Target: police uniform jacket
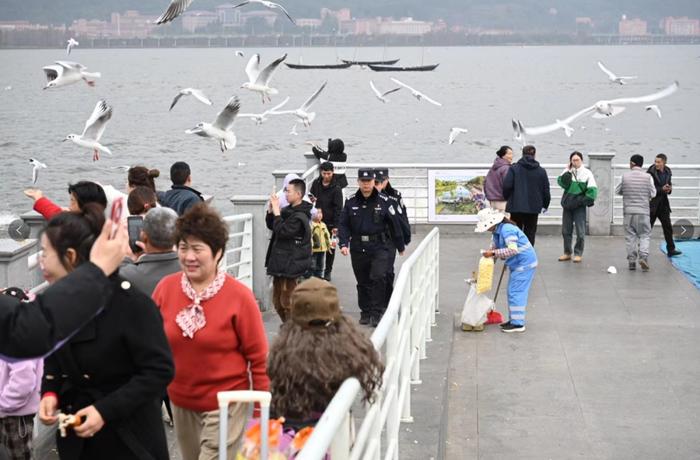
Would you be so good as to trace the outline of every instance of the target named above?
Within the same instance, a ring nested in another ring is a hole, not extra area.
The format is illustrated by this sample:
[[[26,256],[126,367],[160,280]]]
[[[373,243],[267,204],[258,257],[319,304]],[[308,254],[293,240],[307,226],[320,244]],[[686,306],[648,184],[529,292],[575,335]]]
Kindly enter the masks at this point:
[[[405,245],[409,244],[411,240],[411,230],[405,206],[403,202],[401,193],[389,184],[383,191],[387,196],[395,211],[400,225],[401,231]]]
[[[339,229],[339,243],[341,248],[349,246],[351,251],[364,251],[371,252],[379,249],[386,248],[386,243],[390,237],[399,253],[404,250],[405,246],[400,224],[395,210],[391,205],[387,196],[378,192],[375,188],[371,195],[366,199],[359,190],[347,200],[341,213]]]

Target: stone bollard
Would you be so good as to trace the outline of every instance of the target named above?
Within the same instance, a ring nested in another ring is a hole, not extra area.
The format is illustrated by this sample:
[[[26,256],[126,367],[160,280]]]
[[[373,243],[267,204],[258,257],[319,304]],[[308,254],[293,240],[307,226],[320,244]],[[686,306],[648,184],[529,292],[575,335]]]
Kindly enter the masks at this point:
[[[37,239],[28,239],[20,241],[15,241],[11,239],[0,239],[0,288],[16,286],[25,289],[30,289],[36,286],[34,271],[28,269],[28,258],[36,249],[37,243]]]
[[[594,206],[590,208],[588,226],[590,235],[599,236],[608,236],[612,234],[613,212],[613,196],[615,184],[614,185],[612,160],[616,154],[612,152],[605,153],[589,153],[589,168],[594,176],[598,187],[598,196]]]

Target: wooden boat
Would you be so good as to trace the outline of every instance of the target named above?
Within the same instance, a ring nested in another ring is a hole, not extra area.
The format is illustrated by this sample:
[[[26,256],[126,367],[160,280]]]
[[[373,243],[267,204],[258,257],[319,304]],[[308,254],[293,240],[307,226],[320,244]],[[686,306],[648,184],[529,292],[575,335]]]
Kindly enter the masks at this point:
[[[435,69],[439,64],[430,65],[414,66],[400,66],[378,65],[371,65],[367,65],[371,70],[381,72],[389,72],[394,71],[398,72],[417,71],[431,71]]]
[[[393,65],[397,63],[400,59],[387,60],[373,61],[361,61],[341,59],[344,63],[348,63],[352,65]]]
[[[288,63],[283,63],[288,67],[292,69],[344,69],[348,68],[353,64],[345,63],[338,64],[320,65],[295,64]]]

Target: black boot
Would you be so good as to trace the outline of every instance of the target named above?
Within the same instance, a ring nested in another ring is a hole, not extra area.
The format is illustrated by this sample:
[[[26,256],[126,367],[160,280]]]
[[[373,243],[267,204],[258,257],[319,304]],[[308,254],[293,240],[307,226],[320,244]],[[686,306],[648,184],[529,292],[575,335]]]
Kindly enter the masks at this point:
[[[361,312],[361,314],[359,322],[360,325],[366,325],[370,324],[371,318],[370,314],[365,312]]]

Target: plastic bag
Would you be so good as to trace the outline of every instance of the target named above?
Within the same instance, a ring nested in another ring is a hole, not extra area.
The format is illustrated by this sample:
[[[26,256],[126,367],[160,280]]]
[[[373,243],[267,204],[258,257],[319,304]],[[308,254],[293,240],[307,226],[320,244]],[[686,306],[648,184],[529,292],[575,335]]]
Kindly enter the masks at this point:
[[[464,305],[461,317],[461,322],[463,325],[474,326],[480,326],[485,324],[487,312],[494,307],[493,301],[483,294],[478,294],[474,285],[470,283],[470,288],[466,299]]]
[[[479,261],[478,273],[477,280],[477,286],[476,290],[478,294],[482,294],[491,290],[493,285],[493,275],[495,263],[493,258],[489,257],[484,257],[482,256]]]

